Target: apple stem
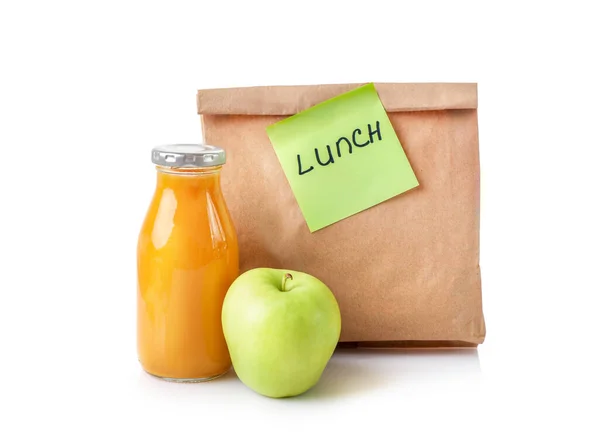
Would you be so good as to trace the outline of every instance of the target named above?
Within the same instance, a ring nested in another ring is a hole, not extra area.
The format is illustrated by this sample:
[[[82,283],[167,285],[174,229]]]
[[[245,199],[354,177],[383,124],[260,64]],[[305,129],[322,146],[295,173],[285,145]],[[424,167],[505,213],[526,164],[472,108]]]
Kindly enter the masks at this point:
[[[288,279],[293,280],[293,276],[289,273],[285,273],[283,277],[281,289],[282,292],[286,292],[285,286],[286,282]]]

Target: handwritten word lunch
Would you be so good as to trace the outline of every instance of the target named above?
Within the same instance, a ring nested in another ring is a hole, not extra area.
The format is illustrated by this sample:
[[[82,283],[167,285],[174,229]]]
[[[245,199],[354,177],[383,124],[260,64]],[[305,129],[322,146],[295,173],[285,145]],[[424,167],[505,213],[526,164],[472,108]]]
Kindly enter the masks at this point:
[[[338,139],[335,144],[334,149],[338,159],[341,158],[343,153],[353,154],[353,147],[362,148],[374,143],[376,136],[378,141],[382,140],[379,120],[377,121],[374,128],[371,124],[367,124],[367,130],[365,134],[359,127],[353,131],[350,138],[343,136]],[[317,166],[326,166],[335,163],[336,159],[334,156],[331,145],[327,145],[326,148],[327,157],[321,154],[318,148],[314,148],[314,154]],[[316,167],[312,164],[307,168],[303,168],[303,166],[300,154],[297,154],[298,174],[303,175],[309,173]]]

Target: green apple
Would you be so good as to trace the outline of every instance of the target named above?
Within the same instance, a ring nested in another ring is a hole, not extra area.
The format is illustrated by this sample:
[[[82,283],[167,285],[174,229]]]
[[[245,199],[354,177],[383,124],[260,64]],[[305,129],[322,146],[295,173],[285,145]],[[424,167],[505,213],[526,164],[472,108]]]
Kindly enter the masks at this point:
[[[305,392],[317,383],[333,353],[340,336],[341,328],[341,317],[337,302],[333,294],[325,284],[313,276],[296,271],[266,268],[256,268],[248,271],[239,276],[230,287],[225,298],[222,311],[222,321],[224,334],[235,372],[245,385],[262,395],[275,398],[295,396]]]

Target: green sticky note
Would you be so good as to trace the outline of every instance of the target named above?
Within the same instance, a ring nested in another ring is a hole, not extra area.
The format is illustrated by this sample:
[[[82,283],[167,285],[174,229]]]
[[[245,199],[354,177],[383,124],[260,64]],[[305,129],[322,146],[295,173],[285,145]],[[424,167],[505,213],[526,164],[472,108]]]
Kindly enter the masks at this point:
[[[333,98],[267,127],[267,132],[311,233],[362,211],[418,186],[418,182],[373,84],[368,84]]]

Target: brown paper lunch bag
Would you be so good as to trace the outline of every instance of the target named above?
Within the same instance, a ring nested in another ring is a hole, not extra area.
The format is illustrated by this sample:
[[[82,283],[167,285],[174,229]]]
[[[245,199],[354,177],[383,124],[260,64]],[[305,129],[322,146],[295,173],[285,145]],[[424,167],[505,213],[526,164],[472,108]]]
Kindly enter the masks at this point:
[[[342,316],[341,345],[360,346],[451,347],[473,347],[483,342],[485,335],[479,261],[479,222],[480,188],[477,107],[477,85],[469,83],[375,83],[376,89],[420,184],[414,189],[311,234],[307,226],[266,132],[268,125],[363,84],[273,86],[198,90],[197,101],[204,141],[226,148],[227,162],[222,174],[222,188],[238,233],[241,271],[259,267],[285,268],[309,273],[325,282],[337,297]]]

